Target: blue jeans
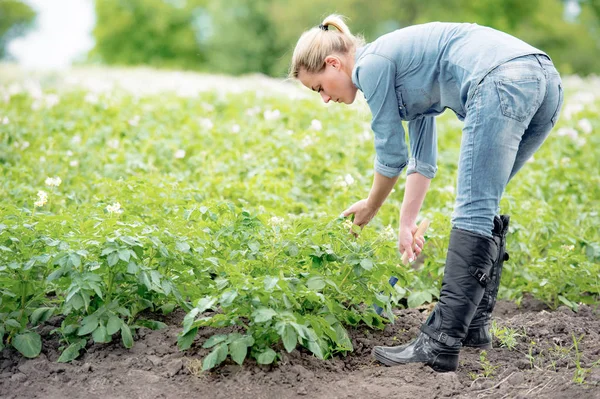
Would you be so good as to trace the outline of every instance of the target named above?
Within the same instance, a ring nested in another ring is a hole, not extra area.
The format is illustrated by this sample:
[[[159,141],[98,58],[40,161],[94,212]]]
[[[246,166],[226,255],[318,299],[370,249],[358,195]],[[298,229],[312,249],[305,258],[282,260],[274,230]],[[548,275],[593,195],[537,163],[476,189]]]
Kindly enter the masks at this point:
[[[494,216],[499,214],[499,202],[506,186],[511,179],[542,144],[556,123],[563,103],[563,91],[560,76],[548,57],[541,55],[530,55],[517,58],[498,66],[482,80],[466,106],[467,112],[462,136],[458,172],[457,195],[452,221],[452,226],[491,237],[492,233]]]

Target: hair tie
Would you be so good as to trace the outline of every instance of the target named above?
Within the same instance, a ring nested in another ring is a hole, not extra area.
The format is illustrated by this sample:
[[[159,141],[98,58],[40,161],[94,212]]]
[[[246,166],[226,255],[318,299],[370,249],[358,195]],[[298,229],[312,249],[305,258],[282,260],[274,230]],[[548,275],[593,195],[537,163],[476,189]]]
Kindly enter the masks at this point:
[[[318,28],[324,31],[328,31],[328,26],[321,24],[317,27],[320,27]]]

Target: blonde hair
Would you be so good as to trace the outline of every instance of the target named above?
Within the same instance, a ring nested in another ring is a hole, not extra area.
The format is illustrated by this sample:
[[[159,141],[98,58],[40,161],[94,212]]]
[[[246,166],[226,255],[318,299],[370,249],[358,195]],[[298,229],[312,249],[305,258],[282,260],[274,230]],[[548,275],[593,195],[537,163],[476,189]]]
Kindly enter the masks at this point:
[[[301,69],[305,69],[308,73],[320,73],[325,67],[325,59],[328,55],[335,54],[339,54],[344,55],[355,50],[358,47],[363,46],[365,42],[363,37],[352,35],[348,27],[343,20],[343,16],[336,14],[331,14],[324,19],[320,26],[311,28],[302,34],[297,43],[293,53],[289,74],[289,78],[297,79]],[[330,26],[336,27],[336,30],[329,30]]]

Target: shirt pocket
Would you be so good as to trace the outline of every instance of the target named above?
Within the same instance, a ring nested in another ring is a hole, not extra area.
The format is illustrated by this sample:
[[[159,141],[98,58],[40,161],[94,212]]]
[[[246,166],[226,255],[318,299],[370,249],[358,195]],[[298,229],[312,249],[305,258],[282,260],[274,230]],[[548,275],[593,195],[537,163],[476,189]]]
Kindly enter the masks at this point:
[[[406,120],[406,114],[407,116],[406,109],[406,104],[404,100],[404,96],[402,92],[401,87],[396,87],[396,93],[398,104],[398,109],[402,120]]]
[[[403,107],[402,119],[408,121],[420,118],[424,116],[429,116],[431,113],[430,106],[431,108],[431,97],[423,88],[408,88],[401,86],[396,89],[398,98],[402,100],[399,105]]]

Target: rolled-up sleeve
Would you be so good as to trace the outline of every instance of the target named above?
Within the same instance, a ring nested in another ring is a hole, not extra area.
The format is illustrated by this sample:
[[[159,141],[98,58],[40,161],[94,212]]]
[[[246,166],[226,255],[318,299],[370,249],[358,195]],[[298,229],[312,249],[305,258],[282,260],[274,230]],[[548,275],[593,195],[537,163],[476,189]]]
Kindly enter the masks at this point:
[[[435,121],[435,117],[431,116],[417,119],[409,122],[408,127],[411,152],[411,157],[408,164],[407,171],[407,175],[414,173],[418,173],[428,178],[432,179],[435,175],[437,171],[437,135]]]
[[[357,85],[363,92],[372,114],[372,120],[371,127],[375,136],[375,144],[376,156],[374,164],[375,171],[387,177],[397,177],[408,164],[408,153],[405,141],[405,133],[399,111],[395,87],[396,66],[392,61],[382,56],[374,54],[368,54],[358,62],[356,73]]]

